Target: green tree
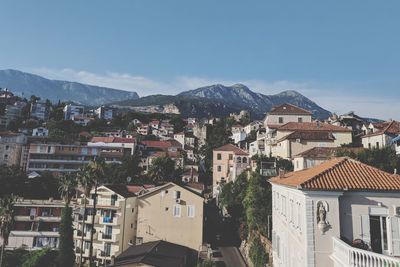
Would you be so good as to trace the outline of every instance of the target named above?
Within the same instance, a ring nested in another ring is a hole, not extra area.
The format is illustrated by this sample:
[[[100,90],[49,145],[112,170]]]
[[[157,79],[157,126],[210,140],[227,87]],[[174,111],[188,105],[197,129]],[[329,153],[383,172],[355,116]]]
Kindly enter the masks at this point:
[[[8,244],[8,241],[9,235],[14,224],[14,206],[16,199],[17,198],[13,195],[8,195],[1,198],[0,199],[0,235],[3,241],[0,258],[0,267],[3,267],[3,263],[5,248]]]
[[[385,147],[361,150],[355,153],[353,150],[348,150],[340,151],[335,155],[339,157],[348,156],[368,165],[373,166],[377,168],[387,172],[392,173],[396,170],[400,170],[400,158],[396,154],[396,152],[394,148],[390,146]]]
[[[31,253],[30,253],[24,257],[25,259],[22,264],[21,266],[24,267],[49,267],[62,266],[66,266],[64,265],[56,265],[55,260],[55,259],[57,255],[57,251],[52,250],[49,248],[38,250]]]
[[[140,166],[140,159],[139,155],[131,155],[129,156],[125,156],[122,160],[121,164],[115,163],[106,164],[105,169],[106,177],[109,177],[107,183],[118,184],[123,184],[127,183],[127,178],[130,177],[132,178],[132,181],[138,182],[142,182],[140,176],[142,170]]]
[[[268,261],[268,255],[266,252],[265,248],[262,243],[259,237],[257,235],[252,241],[249,252],[249,256],[254,267],[264,267]]]
[[[74,266],[75,257],[74,250],[73,234],[72,217],[72,208],[66,204],[62,211],[60,228],[59,232],[60,236],[59,243],[59,251],[57,260],[58,266],[65,267],[70,267]]]
[[[0,192],[0,197],[11,194],[20,195],[22,195],[24,190],[25,183],[27,180],[26,174],[23,171],[20,166],[12,166],[0,165],[0,185],[1,183]]]
[[[243,202],[246,210],[246,220],[250,231],[258,231],[263,234],[267,236],[267,217],[272,213],[271,204],[271,188],[269,184],[266,179],[261,177],[259,173],[253,172],[250,178],[248,186],[246,191],[246,195]]]
[[[77,175],[74,173],[68,173],[59,177],[59,187],[58,189],[61,196],[66,204],[66,206],[69,206],[70,202],[76,191],[77,183]]]
[[[173,181],[177,181],[177,172],[175,169],[175,161],[170,158],[166,156],[161,156],[163,157],[158,157],[154,159],[153,160],[148,173],[154,183],[168,182]]]

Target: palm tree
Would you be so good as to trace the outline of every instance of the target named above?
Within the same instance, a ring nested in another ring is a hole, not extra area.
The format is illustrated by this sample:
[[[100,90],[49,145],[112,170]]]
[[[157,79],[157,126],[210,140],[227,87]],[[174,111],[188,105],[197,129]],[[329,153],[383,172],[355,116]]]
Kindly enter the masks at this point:
[[[90,196],[90,192],[94,185],[94,181],[92,178],[90,169],[88,165],[82,167],[79,172],[78,175],[78,182],[79,184],[82,188],[84,192],[84,207],[82,225],[82,231],[80,247],[80,261],[79,266],[83,266],[83,259],[82,257],[84,240],[85,230],[85,220],[87,213],[87,200]],[[92,215],[95,216],[95,214]]]
[[[68,207],[71,201],[71,200],[75,193],[77,185],[77,179],[76,174],[72,173],[68,173],[59,177],[59,186],[58,190],[67,207]]]
[[[88,164],[88,175],[90,175],[92,180],[93,180],[94,189],[93,204],[93,212],[94,216],[92,216],[92,221],[91,223],[93,227],[94,223],[96,213],[97,191],[99,184],[103,182],[105,174],[105,169],[104,162],[99,160],[94,159],[96,160],[92,161]],[[92,229],[90,235],[90,239],[89,260],[89,266],[92,267],[93,265],[93,240],[94,232],[92,227]]]
[[[0,267],[4,266],[3,265],[3,259],[4,255],[5,247],[8,243],[8,238],[14,223],[14,206],[16,199],[17,198],[13,195],[8,195],[1,198],[0,199],[0,234],[3,241],[0,259]]]

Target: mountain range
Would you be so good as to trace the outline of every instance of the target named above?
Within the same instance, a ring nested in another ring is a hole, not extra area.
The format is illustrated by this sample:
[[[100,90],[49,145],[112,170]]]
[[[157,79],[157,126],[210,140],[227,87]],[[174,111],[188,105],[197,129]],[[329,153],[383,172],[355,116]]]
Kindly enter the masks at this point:
[[[15,94],[29,98],[32,94],[55,102],[59,100],[64,101],[70,101],[81,104],[90,106],[106,104],[122,107],[165,106],[175,106],[183,116],[204,117],[208,117],[212,116],[219,117],[226,116],[233,112],[238,112],[243,109],[249,110],[255,119],[262,118],[266,112],[270,111],[273,106],[285,103],[289,103],[311,111],[314,117],[320,119],[325,119],[330,116],[330,112],[324,109],[311,100],[299,93],[292,90],[270,95],[266,95],[252,91],[246,86],[242,84],[235,84],[231,86],[226,86],[219,84],[212,85],[192,90],[182,92],[176,95],[152,95],[139,98],[138,93],[116,89],[90,85],[74,82],[47,79],[40,76],[16,70],[0,70],[0,88],[8,88]]]
[[[139,96],[134,92],[130,92],[122,90],[90,85],[74,82],[47,79],[40,76],[16,70],[9,69],[5,70],[0,70],[0,88],[9,88],[14,94],[28,98],[32,95],[36,95],[44,99],[48,99],[53,102],[62,101],[71,101],[79,104],[88,105],[101,105],[106,103],[128,99],[137,99]]]

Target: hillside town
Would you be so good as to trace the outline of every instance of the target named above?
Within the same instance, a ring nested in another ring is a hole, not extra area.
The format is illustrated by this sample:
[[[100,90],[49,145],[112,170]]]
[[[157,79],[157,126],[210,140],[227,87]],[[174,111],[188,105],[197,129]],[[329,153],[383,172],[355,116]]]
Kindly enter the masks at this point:
[[[382,121],[363,118],[351,112],[322,119],[314,116],[312,110],[289,103],[274,106],[262,120],[253,120],[251,112],[246,110],[223,117],[195,118],[173,113],[146,112],[103,105],[94,107],[61,102],[56,103],[33,96],[28,99],[13,94],[12,89],[0,89],[0,208],[2,248],[0,266],[38,266],[23,262],[43,260],[56,266],[333,266],[400,266],[400,177],[397,173],[400,166],[400,122],[393,120]]]

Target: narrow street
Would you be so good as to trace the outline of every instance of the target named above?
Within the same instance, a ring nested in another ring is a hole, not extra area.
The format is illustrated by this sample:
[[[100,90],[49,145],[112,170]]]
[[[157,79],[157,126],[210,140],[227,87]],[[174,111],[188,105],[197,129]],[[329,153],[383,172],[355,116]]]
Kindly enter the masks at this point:
[[[227,267],[247,267],[247,266],[242,257],[237,247],[232,246],[230,247],[219,247],[219,251],[220,250],[223,257],[224,262]]]

